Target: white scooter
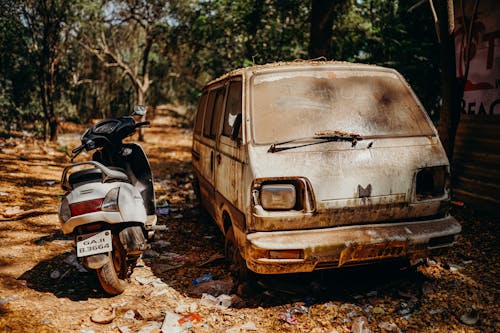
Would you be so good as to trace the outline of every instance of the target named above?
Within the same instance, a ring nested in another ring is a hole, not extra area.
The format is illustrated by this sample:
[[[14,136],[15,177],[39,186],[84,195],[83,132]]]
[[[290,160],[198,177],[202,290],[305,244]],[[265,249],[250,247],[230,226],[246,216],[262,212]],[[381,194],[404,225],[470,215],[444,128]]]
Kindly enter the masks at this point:
[[[147,240],[153,237],[157,219],[152,175],[149,162],[141,146],[135,143],[123,143],[122,140],[134,133],[137,128],[149,125],[149,121],[135,123],[134,115],[143,116],[147,112],[143,106],[136,106],[132,115],[116,119],[107,119],[99,122],[85,131],[81,138],[82,145],[73,150],[72,162],[84,149],[90,151],[95,150],[92,160],[73,164],[65,168],[62,175],[61,185],[66,192],[59,206],[59,216],[63,233],[75,236],[76,254],[86,268],[95,270],[101,285],[105,292],[114,295],[122,293],[126,285],[126,279],[131,273],[138,259],[147,246]]]

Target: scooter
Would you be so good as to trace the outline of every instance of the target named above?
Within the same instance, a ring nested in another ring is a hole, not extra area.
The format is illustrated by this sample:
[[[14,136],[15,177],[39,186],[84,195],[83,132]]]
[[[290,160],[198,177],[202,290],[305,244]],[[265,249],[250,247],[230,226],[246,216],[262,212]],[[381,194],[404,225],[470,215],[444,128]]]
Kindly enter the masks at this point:
[[[104,119],[85,131],[81,138],[81,145],[73,150],[72,162],[83,150],[94,151],[91,161],[75,163],[65,168],[62,175],[61,186],[66,192],[59,205],[59,217],[63,233],[75,237],[76,254],[85,268],[96,271],[100,283],[105,292],[112,295],[122,294],[126,286],[126,280],[130,275],[143,251],[148,247],[147,242],[153,238],[157,220],[152,174],[149,162],[140,144],[121,142],[127,137],[135,133],[136,129],[150,125],[148,121],[136,122],[133,116],[143,116],[147,113],[145,107],[137,105],[131,115],[116,119]]]

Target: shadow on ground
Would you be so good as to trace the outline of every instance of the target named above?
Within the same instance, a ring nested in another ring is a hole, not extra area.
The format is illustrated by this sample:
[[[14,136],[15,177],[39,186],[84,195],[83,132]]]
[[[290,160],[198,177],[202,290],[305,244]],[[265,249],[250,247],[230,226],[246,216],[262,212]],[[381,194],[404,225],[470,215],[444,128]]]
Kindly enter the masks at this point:
[[[47,260],[42,261],[26,272],[17,278],[20,280],[25,280],[27,287],[40,292],[46,292],[51,293],[58,297],[68,298],[74,301],[79,301],[86,300],[90,298],[105,298],[109,296],[103,292],[100,286],[95,272],[82,269],[83,267],[79,265],[74,254],[67,252]]]

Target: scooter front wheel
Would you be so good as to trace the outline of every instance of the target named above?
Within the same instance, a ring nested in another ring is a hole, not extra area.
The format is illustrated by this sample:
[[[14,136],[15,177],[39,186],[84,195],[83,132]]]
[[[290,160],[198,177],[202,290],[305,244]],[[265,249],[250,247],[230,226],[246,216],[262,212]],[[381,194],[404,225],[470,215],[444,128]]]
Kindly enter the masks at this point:
[[[125,290],[126,284],[125,280],[128,268],[126,252],[117,235],[113,235],[112,243],[113,245],[113,251],[108,256],[108,260],[104,266],[96,270],[99,281],[105,292],[111,295],[116,295],[120,294]]]

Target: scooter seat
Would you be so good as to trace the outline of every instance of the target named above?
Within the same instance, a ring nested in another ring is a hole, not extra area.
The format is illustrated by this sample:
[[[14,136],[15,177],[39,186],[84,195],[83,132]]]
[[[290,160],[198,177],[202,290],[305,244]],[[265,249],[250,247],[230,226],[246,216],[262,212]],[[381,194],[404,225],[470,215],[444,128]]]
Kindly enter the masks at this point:
[[[79,170],[69,175],[68,180],[69,184],[74,188],[81,185],[94,182],[102,182],[102,171],[98,168],[89,168],[87,169]],[[126,173],[124,169],[117,167],[109,167],[109,169],[120,172],[126,175]]]

